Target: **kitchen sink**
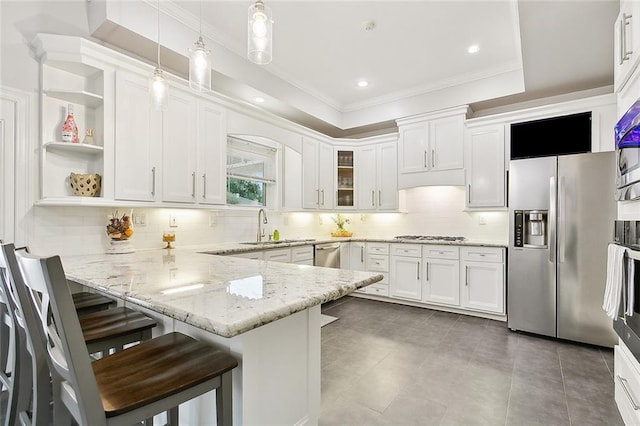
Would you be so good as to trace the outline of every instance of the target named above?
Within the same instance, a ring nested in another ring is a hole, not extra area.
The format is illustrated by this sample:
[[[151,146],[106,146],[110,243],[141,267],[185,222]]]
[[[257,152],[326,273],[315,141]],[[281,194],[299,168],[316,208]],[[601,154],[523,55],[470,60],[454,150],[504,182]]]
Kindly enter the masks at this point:
[[[239,244],[250,245],[260,246],[271,245],[275,245],[287,243],[306,242],[312,242],[316,240],[314,239],[283,239],[285,240],[269,241],[265,241],[257,242],[259,241],[242,242]]]

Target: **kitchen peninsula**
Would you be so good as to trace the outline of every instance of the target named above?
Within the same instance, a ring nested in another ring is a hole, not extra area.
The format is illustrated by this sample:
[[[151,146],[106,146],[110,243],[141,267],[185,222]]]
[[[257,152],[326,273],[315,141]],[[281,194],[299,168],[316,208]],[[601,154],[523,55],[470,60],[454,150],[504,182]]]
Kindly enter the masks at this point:
[[[91,255],[62,257],[67,277],[71,282],[116,298],[123,304],[141,310],[157,319],[159,324],[155,332],[161,334],[178,330],[226,349],[240,360],[240,365],[233,373],[234,424],[317,424],[320,411],[320,304],[343,296],[382,279],[381,274],[260,261],[204,254],[194,249],[156,249],[121,255]],[[214,395],[207,394],[181,407],[181,418],[188,424],[210,424],[213,417]]]

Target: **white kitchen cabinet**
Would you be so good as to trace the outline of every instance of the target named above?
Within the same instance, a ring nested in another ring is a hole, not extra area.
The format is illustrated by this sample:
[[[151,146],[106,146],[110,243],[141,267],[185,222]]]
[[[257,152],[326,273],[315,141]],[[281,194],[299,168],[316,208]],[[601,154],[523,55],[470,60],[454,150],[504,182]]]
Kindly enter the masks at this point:
[[[460,264],[458,258],[458,247],[446,246],[426,246],[424,250],[423,264],[424,266],[424,274],[422,300],[426,302],[443,305],[456,306],[460,306],[460,280],[459,276]]]
[[[230,256],[243,258],[257,260],[263,260],[264,255],[264,251],[251,251],[253,252],[239,253],[231,254]]]
[[[334,183],[336,190],[335,207],[341,209],[353,209],[356,204],[355,196],[356,178],[355,172],[357,163],[356,156],[356,151],[352,148],[335,147],[334,152],[334,158],[336,166],[336,170]]]
[[[291,249],[287,248],[277,249],[265,250],[263,254],[263,260],[268,261],[286,263],[291,263],[292,258],[291,253]]]
[[[285,145],[282,151],[283,158],[282,167],[282,183],[281,190],[282,210],[288,210],[299,211],[302,207],[302,154],[299,152]]]
[[[359,210],[396,210],[398,206],[397,163],[397,142],[387,142],[389,143],[377,144],[360,148],[358,152],[357,187],[357,206]]]
[[[467,208],[484,208],[505,207],[505,147],[504,128],[503,124],[488,125],[468,128],[465,146],[465,151],[467,156],[466,181],[466,189],[467,193],[466,204]]]
[[[302,191],[303,208],[312,209],[333,209],[334,205],[334,150],[331,145],[309,137],[303,137]]]
[[[462,247],[460,268],[461,278],[461,304],[464,308],[499,314],[504,314],[505,298],[505,276],[504,249],[489,247]]]
[[[426,114],[406,119],[397,120],[400,135],[398,146],[398,188],[405,188],[426,185],[461,185],[464,181],[464,158],[463,154],[464,140],[464,123],[468,107],[464,106],[441,111],[435,114]]]
[[[148,96],[149,85],[147,76],[119,69],[116,74],[115,131],[115,199],[130,201],[155,201],[159,199],[161,178],[162,138],[162,112],[150,108]]]
[[[304,245],[304,246],[294,247],[291,248],[291,263],[305,265],[314,266],[314,245]]]
[[[637,408],[640,396],[640,365],[635,357],[621,340],[619,345],[614,346],[614,378],[615,400],[621,417],[626,425],[636,425],[640,424],[640,412]]]
[[[366,250],[364,242],[349,242],[349,269],[351,270],[362,271],[366,270]]]
[[[412,256],[406,256],[400,255],[403,246],[407,246],[407,250],[411,244],[401,245],[403,244],[392,244],[391,250],[392,254],[390,258],[390,296],[393,297],[418,301],[422,300],[422,276],[421,278],[422,259],[418,253],[408,253]]]
[[[197,201],[202,204],[226,204],[226,109],[205,100],[198,100],[198,128],[197,136],[198,146],[197,154],[198,160],[198,175],[196,181],[202,185],[196,184],[197,189]]]
[[[163,162],[162,185],[162,202],[196,203],[197,160],[197,139],[196,135],[197,115],[197,98],[191,93],[172,87],[169,96],[168,109],[163,112],[162,127],[162,146]]]
[[[640,17],[640,5],[635,1],[620,1],[620,11],[614,26],[614,91],[618,92],[626,83],[637,66],[640,53],[640,26],[637,24]]]

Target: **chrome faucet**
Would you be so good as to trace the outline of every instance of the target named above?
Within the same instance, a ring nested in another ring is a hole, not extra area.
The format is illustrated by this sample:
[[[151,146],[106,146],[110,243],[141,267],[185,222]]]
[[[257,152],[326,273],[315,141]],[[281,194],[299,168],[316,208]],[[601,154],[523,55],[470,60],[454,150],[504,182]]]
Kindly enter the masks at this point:
[[[257,238],[257,242],[261,242],[265,235],[264,231],[263,224],[267,224],[268,222],[265,210],[262,207],[258,212],[258,219]],[[263,217],[262,222],[260,219],[262,214]]]

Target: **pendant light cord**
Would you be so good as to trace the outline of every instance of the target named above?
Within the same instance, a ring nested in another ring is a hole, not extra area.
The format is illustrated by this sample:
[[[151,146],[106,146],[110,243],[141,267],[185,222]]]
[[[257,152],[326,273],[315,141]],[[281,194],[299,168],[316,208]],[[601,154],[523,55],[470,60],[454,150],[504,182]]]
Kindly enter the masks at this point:
[[[157,23],[157,66],[159,70],[160,68],[160,0],[158,0],[158,4]]]
[[[202,0],[201,0],[199,6],[199,13],[200,17],[199,28],[199,36],[202,37]]]

